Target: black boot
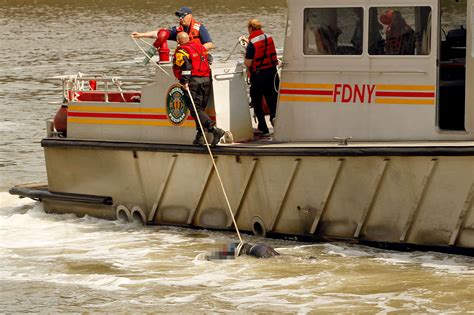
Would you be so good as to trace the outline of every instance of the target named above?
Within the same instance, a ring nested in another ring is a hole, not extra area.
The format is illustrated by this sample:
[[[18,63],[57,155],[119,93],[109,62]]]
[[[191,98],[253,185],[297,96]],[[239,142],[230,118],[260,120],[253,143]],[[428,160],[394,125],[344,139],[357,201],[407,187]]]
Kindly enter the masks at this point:
[[[203,134],[199,131],[196,134],[195,139],[193,141],[193,145],[200,146],[204,145],[204,138]]]
[[[211,143],[211,147],[215,147],[219,142],[221,138],[225,135],[225,131],[219,128],[215,127],[213,127],[212,131],[211,131],[213,135],[213,139]]]

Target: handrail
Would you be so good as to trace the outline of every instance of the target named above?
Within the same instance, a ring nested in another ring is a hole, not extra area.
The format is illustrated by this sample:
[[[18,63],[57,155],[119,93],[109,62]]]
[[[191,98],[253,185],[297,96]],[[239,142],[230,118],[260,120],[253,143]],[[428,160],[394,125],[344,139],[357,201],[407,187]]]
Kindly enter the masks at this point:
[[[106,82],[106,81],[110,82],[116,80],[118,80],[130,82],[155,82],[155,79],[139,78],[115,77],[93,76],[85,76],[79,77],[75,75],[64,75],[62,76],[47,77],[44,79],[49,80],[85,80],[83,81],[93,80],[102,82]]]
[[[229,72],[220,74],[216,74],[212,77],[216,80],[219,80],[220,76],[221,77],[227,76],[235,74],[242,74],[245,72],[243,71],[238,71],[234,72]],[[222,79],[220,79],[220,80],[224,80]]]
[[[95,91],[104,93],[104,102],[109,103],[109,93],[112,92],[111,87],[116,86],[116,87],[121,95],[124,102],[126,102],[124,95],[121,86],[123,81],[130,83],[143,83],[156,82],[152,79],[128,77],[111,77],[104,75],[89,74],[85,75],[81,73],[77,75],[63,75],[44,78],[47,80],[61,80],[62,84],[63,96],[65,100],[70,101],[74,101],[74,96],[71,98],[69,92],[73,92],[71,93],[84,91],[84,83],[87,81],[94,81],[103,83],[103,88],[101,89],[93,90]]]

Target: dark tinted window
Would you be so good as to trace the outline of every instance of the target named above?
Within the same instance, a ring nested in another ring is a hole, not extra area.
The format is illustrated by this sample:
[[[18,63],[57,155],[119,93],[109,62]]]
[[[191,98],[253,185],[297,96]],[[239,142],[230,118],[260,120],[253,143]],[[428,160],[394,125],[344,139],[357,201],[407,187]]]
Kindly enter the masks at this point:
[[[309,8],[304,10],[304,39],[303,50],[305,55],[361,55],[363,50],[363,9],[358,7],[353,8]]]

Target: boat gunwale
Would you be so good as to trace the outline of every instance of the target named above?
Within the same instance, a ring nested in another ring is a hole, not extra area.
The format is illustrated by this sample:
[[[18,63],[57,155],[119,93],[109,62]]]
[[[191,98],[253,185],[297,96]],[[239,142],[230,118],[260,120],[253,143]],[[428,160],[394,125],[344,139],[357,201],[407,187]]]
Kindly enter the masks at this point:
[[[257,156],[360,156],[470,156],[474,156],[474,143],[466,142],[466,145],[446,145],[446,141],[439,145],[432,143],[429,145],[416,145],[404,146],[400,144],[391,144],[381,145],[380,141],[376,146],[365,146],[348,144],[343,146],[335,146],[334,143],[328,143],[327,146],[313,146],[301,144],[290,146],[277,145],[274,141],[250,145],[228,145],[218,146],[212,149],[215,154],[222,155]],[[93,149],[108,150],[139,151],[202,154],[208,154],[206,148],[185,144],[154,143],[144,142],[109,141],[99,140],[81,140],[58,138],[44,138],[41,142],[41,147]]]

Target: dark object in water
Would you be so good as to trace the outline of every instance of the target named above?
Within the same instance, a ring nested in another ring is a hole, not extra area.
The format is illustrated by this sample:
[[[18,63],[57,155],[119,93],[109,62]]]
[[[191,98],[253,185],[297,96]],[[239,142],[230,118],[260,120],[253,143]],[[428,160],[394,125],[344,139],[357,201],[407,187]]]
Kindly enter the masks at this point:
[[[247,243],[243,243],[241,248],[239,252],[239,256],[243,255],[247,255],[252,256],[258,258],[269,258],[271,257],[281,255],[273,249],[270,245],[264,243],[260,243],[253,245]]]
[[[261,243],[253,245],[248,243],[243,243],[240,247],[238,243],[230,243],[221,245],[207,253],[208,254],[203,253],[198,255],[195,259],[201,260],[205,260],[209,261],[220,260],[234,259],[238,256],[246,255],[258,258],[269,258],[275,256],[279,256],[280,254],[274,250],[271,246]]]

